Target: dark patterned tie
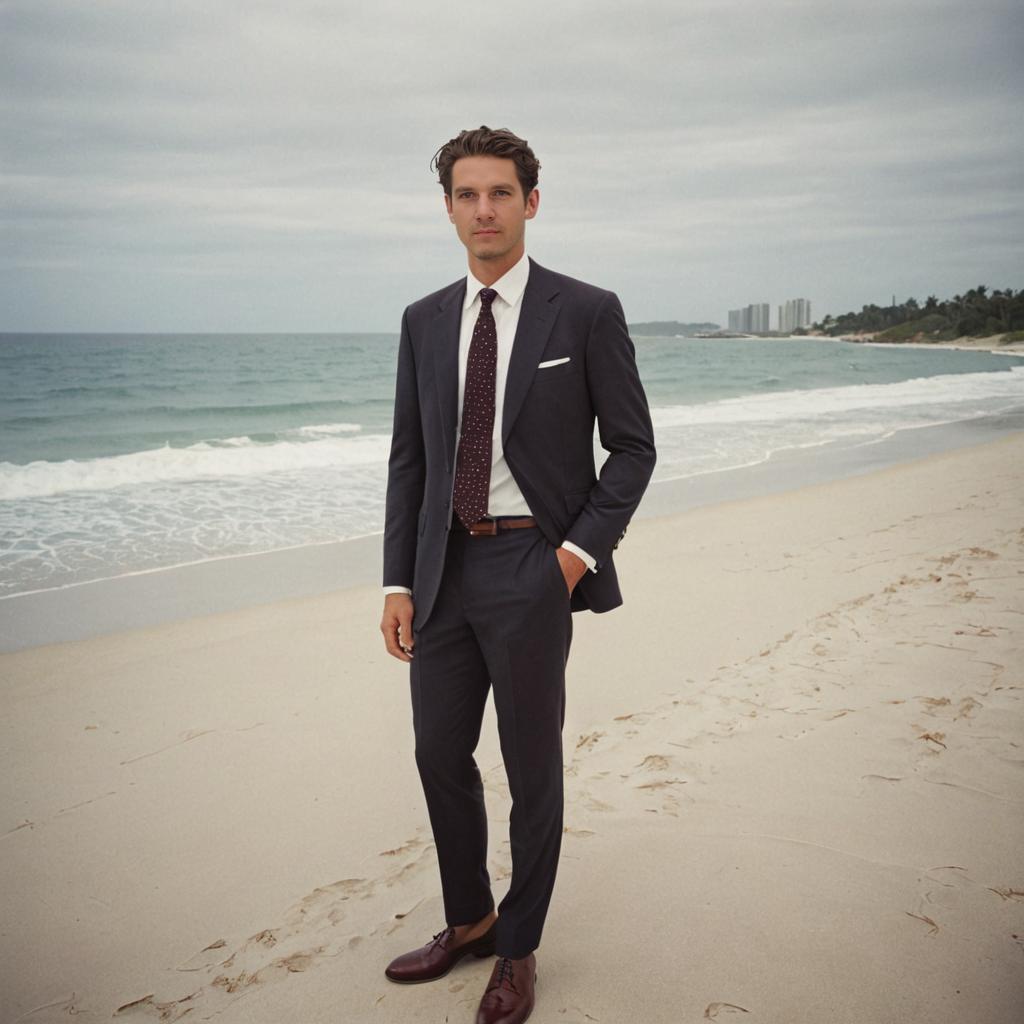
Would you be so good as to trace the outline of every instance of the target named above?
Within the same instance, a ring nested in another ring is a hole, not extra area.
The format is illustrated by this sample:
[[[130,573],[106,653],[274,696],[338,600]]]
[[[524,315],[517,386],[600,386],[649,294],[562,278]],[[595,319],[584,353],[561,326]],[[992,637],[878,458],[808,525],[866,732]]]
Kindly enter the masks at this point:
[[[497,333],[491,306],[497,293],[494,289],[485,288],[480,291],[481,307],[474,329],[468,353],[460,436],[457,453],[453,500],[455,513],[467,528],[481,519],[487,512],[489,494],[495,402],[497,353]]]

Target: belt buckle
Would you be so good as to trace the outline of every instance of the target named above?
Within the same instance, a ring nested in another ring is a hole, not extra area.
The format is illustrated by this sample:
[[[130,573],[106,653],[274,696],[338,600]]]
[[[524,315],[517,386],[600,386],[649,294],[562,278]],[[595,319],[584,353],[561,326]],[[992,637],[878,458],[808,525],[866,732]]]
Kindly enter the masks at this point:
[[[476,523],[468,530],[471,537],[488,536],[496,536],[498,529],[497,519],[487,517]]]

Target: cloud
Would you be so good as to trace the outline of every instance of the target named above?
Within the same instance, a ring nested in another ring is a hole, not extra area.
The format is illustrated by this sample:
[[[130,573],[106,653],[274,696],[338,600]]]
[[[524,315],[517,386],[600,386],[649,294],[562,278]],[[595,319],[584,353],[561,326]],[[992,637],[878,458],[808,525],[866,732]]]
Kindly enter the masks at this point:
[[[807,295],[817,312],[841,312],[892,294],[947,294],[980,282],[1019,287],[1023,230],[1019,119],[1021,20],[1016,4],[872,2],[840,8],[828,2],[649,2],[629,8],[605,1],[546,4],[525,0],[511,8],[338,3],[108,2],[84,5],[64,0],[15,0],[0,6],[0,267],[0,329],[301,330],[395,329],[404,304],[458,276],[465,264],[427,163],[436,148],[459,129],[484,123],[510,127],[528,138],[541,159],[542,212],[529,228],[529,252],[543,263],[616,289],[632,319],[724,319],[728,307]]]

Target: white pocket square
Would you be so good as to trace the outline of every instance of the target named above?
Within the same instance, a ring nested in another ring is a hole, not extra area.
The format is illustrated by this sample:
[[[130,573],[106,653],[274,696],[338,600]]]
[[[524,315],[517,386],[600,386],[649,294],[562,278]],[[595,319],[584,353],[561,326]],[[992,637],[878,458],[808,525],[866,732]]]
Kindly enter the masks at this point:
[[[562,364],[569,362],[571,357],[566,356],[559,358],[541,362],[538,365],[538,369],[546,368]]]

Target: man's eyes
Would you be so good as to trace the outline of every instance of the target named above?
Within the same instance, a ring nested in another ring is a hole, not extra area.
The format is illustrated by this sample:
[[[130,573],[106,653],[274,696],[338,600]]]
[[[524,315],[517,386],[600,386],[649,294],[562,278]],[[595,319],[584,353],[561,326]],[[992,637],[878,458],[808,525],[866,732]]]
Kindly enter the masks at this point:
[[[510,190],[504,189],[497,189],[491,194],[495,196],[507,197],[512,194]],[[462,199],[472,199],[476,198],[476,193],[470,192],[461,192],[457,194],[457,198]]]

